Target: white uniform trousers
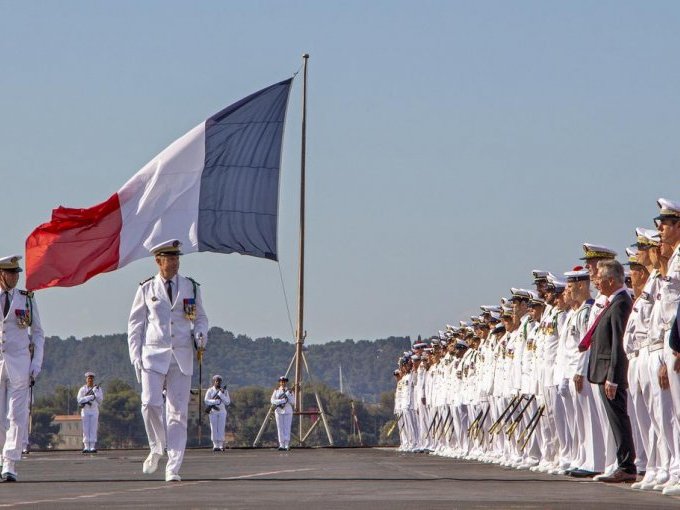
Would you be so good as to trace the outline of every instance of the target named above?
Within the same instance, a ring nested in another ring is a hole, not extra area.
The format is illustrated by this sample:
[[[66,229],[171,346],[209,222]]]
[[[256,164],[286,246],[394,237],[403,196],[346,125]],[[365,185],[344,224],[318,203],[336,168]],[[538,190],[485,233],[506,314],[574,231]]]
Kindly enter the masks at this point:
[[[671,395],[669,390],[662,390],[659,384],[658,371],[661,364],[663,353],[661,349],[646,354],[647,364],[647,379],[640,379],[644,387],[643,393],[649,392],[647,403],[647,408],[650,416],[654,437],[647,439],[653,441],[656,447],[655,471],[656,479],[663,482],[669,476],[673,452],[673,441],[672,424],[673,408]],[[652,456],[648,454],[650,462]]]
[[[656,479],[657,474],[664,472],[662,479],[666,478],[668,474],[668,465],[670,454],[665,442],[660,440],[661,427],[655,422],[654,411],[653,384],[649,365],[650,357],[647,348],[642,348],[636,360],[635,365],[640,396],[638,400],[634,402],[635,416],[631,416],[631,421],[636,421],[640,433],[647,462],[641,471],[646,471],[645,477],[647,481]],[[640,455],[637,451],[636,445],[636,454]]]
[[[275,413],[275,417],[276,421],[278,436],[279,446],[285,448],[289,448],[291,430],[293,415],[292,413],[287,414],[283,414]]]
[[[4,362],[0,360],[0,441],[4,445],[2,454],[4,459],[16,461],[21,459],[22,444],[24,435],[24,430],[28,425],[28,377],[20,383],[11,383]]]
[[[166,471],[177,475],[182,464],[187,438],[188,405],[190,397],[191,377],[182,373],[173,357],[167,375],[148,370],[142,370],[142,413],[151,451],[162,456],[166,446],[169,456]],[[164,427],[163,412],[163,389],[164,381],[166,386],[166,401],[165,405],[167,424],[167,435]]]
[[[552,386],[545,386],[542,388],[543,394],[543,402],[544,408],[537,428],[541,431],[540,440],[541,460],[543,464],[553,464],[556,460],[559,447],[559,441],[555,419],[555,409],[556,387]]]
[[[627,403],[628,414],[630,418],[632,432],[636,456],[635,464],[638,472],[646,471],[646,467],[648,463],[647,454],[648,445],[646,439],[643,435],[647,433],[651,428],[651,421],[645,405],[640,382],[640,375],[641,369],[639,355],[630,359],[628,368],[629,396]]]
[[[213,444],[213,447],[219,448],[223,448],[227,415],[227,411],[213,411],[210,412],[209,417],[211,432],[211,440]]]
[[[602,426],[598,418],[597,405],[598,395],[593,394],[593,386],[584,378],[582,391],[577,394],[574,382],[570,381],[570,391],[575,411],[576,435],[574,439],[574,454],[571,467],[599,473],[603,472],[605,467],[604,442],[602,431]]]
[[[673,414],[672,412],[671,426],[673,437],[673,446],[670,473],[672,477],[680,479],[680,385],[680,373],[674,371],[675,358],[672,353],[670,346],[666,343],[663,350],[668,373],[668,377],[670,385],[670,391],[672,402]]]
[[[569,385],[566,385],[566,392],[561,393],[558,385],[556,393],[557,397],[555,402],[556,416],[556,424],[558,431],[558,436],[560,441],[559,462],[560,469],[567,469],[571,467],[574,457],[573,453],[575,449],[574,444],[576,431],[574,403],[572,397]]]
[[[98,420],[99,412],[82,412],[81,417],[83,432],[83,443],[85,449],[94,449],[97,439]]]

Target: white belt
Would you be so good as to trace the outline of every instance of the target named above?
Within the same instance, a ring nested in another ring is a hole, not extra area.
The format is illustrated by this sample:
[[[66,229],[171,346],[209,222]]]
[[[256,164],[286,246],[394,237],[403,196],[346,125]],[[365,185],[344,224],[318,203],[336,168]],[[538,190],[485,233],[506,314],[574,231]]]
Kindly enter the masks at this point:
[[[663,349],[664,346],[662,342],[658,342],[656,343],[650,344],[648,347],[648,352],[653,352],[658,350]]]
[[[632,352],[631,352],[627,354],[628,361],[634,358],[638,357],[639,353],[639,351],[637,350]]]

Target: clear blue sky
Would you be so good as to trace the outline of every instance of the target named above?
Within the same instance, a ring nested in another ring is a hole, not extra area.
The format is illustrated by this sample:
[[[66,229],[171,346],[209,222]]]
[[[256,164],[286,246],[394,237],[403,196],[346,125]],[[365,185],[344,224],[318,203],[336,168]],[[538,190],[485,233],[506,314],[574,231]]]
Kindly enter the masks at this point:
[[[491,1],[197,2],[190,1],[32,2],[1,0],[0,5],[0,168],[2,182],[0,254],[23,252],[25,237],[59,205],[86,208],[107,198],[165,146],[216,111],[250,93],[293,74],[301,64],[301,54],[309,51],[308,214],[306,321],[309,342],[435,333],[445,324],[478,312],[478,305],[495,302],[513,286],[528,286],[533,267],[561,272],[576,264],[583,241],[606,244],[622,252],[638,226],[651,227],[658,196],[679,199],[680,127],[680,2]],[[276,263],[242,256],[199,253],[183,257],[181,270],[201,283],[211,324],[252,336],[292,338]],[[155,272],[150,257],[74,288],[40,290],[37,297],[47,334],[83,336],[124,331],[136,283]],[[280,251],[282,272],[295,320],[301,82],[297,79],[289,107],[280,197]]]

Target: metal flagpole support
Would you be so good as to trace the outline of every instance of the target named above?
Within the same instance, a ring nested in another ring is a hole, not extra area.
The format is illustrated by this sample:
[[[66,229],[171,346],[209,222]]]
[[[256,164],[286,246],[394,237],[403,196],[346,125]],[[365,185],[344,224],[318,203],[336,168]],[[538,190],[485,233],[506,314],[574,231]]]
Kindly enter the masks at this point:
[[[298,310],[298,315],[296,335],[295,370],[295,381],[294,385],[296,401],[295,412],[299,413],[303,406],[303,398],[301,382],[302,370],[302,349],[305,337],[304,328],[304,286],[305,236],[305,189],[306,151],[306,120],[307,98],[307,67],[309,56],[306,52],[303,56],[304,67],[303,78],[301,149],[300,209],[299,252]],[[299,415],[299,439],[302,444],[303,437],[303,416]]]

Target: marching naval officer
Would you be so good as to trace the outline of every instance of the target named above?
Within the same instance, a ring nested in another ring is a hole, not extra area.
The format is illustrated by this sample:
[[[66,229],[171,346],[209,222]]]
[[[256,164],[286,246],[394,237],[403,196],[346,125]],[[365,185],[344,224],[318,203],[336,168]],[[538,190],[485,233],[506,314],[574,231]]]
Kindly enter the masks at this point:
[[[293,391],[287,387],[288,378],[283,376],[278,379],[278,386],[274,391],[271,398],[271,404],[276,406],[275,411],[275,417],[277,426],[279,446],[278,451],[289,450],[291,428],[295,401],[295,396]]]
[[[168,455],[165,477],[166,481],[181,481],[179,474],[186,445],[188,408],[193,367],[194,349],[204,350],[207,339],[208,320],[203,308],[199,285],[191,279],[178,275],[181,244],[178,240],[169,240],[150,249],[160,270],[157,275],[141,283],[137,291],[129,317],[128,336],[130,358],[142,386],[142,413],[151,451],[143,465],[143,473],[148,474],[154,473],[166,447]],[[163,415],[163,386],[167,389],[165,406],[167,423],[167,435],[164,428]]]
[[[213,445],[213,451],[224,451],[224,440],[227,415],[227,407],[231,402],[226,386],[222,387],[223,378],[219,375],[214,375],[212,379],[213,386],[207,390],[204,398],[204,402],[207,406],[206,411],[209,415],[211,431],[211,438]]]
[[[33,293],[16,289],[21,269],[19,265],[20,255],[0,258],[0,312],[2,319],[0,326],[0,413],[0,441],[3,445],[3,457],[2,478],[9,483],[18,480],[15,464],[21,458],[22,442],[24,428],[28,426],[28,406],[29,384],[40,374],[43,357],[44,338],[37,307]],[[30,353],[29,344],[33,344],[33,357]]]
[[[83,434],[83,448],[82,453],[97,453],[96,447],[99,411],[99,407],[103,400],[103,393],[99,385],[94,385],[95,375],[93,372],[85,372],[86,384],[79,389],[77,397],[77,401],[81,408],[81,415]]]

